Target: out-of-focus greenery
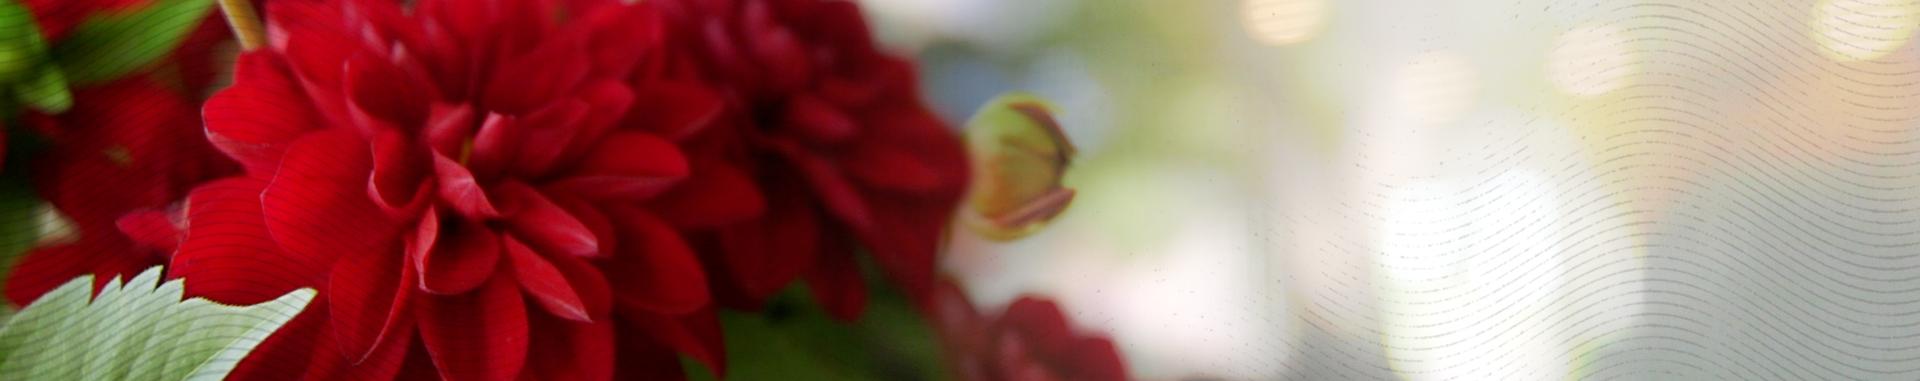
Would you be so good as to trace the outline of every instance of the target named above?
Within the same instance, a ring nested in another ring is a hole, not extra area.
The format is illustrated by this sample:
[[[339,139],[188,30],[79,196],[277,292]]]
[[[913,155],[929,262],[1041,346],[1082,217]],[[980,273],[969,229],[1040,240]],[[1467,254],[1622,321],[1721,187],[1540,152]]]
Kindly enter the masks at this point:
[[[172,0],[156,2],[136,12],[95,15],[79,25],[65,38],[53,47],[53,53],[71,81],[80,85],[104,82],[119,78],[151,64],[174,51],[213,8],[213,0]]]
[[[42,204],[23,176],[6,175],[0,177],[0,294],[4,294],[6,281],[15,263],[34,243],[39,235]],[[9,160],[4,170],[8,173],[19,173],[25,169],[22,165],[14,164],[22,160]],[[5,318],[12,310],[11,302],[0,300],[0,318]]]
[[[67,87],[66,75],[53,62],[46,42],[43,38],[31,12],[23,5],[14,0],[0,0],[0,91],[0,98],[7,98],[7,116],[11,116],[12,103],[22,104],[46,112],[62,112],[71,106],[72,99]]]
[[[901,294],[887,289],[876,290],[862,318],[852,323],[835,321],[810,298],[802,287],[794,287],[774,297],[760,313],[720,312],[728,360],[727,378],[741,380],[944,380],[946,372],[934,334]],[[691,380],[714,380],[713,376],[697,363],[685,361]]]

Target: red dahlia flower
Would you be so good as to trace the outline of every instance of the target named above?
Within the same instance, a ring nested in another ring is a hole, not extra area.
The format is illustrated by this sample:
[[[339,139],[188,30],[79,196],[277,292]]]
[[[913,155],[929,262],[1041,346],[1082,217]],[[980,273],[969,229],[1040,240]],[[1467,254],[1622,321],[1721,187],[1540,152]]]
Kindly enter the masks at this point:
[[[924,301],[932,283],[936,250],[968,177],[966,156],[956,136],[922,103],[912,64],[877,50],[858,8],[850,2],[819,0],[658,0],[682,49],[690,53],[705,79],[721,89],[726,109],[717,126],[689,144],[695,177],[667,198],[666,216],[701,241],[719,281],[717,290],[737,307],[752,307],[796,279],[804,277],[815,297],[837,316],[847,320],[859,314],[867,298],[853,254],[855,243],[866,249],[894,283],[918,301]],[[709,213],[724,209],[720,216],[754,216],[730,221]]]
[[[688,174],[686,160],[658,131],[688,131],[691,125],[625,125],[621,120],[699,122],[697,118],[663,119],[628,114],[658,108],[657,100],[696,98],[706,93],[640,79],[660,59],[661,24],[650,7],[599,1],[503,0],[478,1],[422,0],[407,8],[385,0],[344,0],[332,3],[272,2],[267,8],[271,47],[241,56],[234,85],[207,102],[207,137],[248,172],[201,186],[187,198],[186,236],[172,262],[171,276],[188,278],[186,293],[228,303],[257,303],[302,286],[320,290],[316,300],[238,366],[237,379],[382,379],[438,375],[449,380],[604,379],[614,376],[617,353],[623,376],[677,371],[677,352],[719,367],[718,329],[712,318],[705,278],[690,248],[642,204]]]
[[[7,297],[18,305],[26,305],[44,293],[80,275],[94,274],[97,288],[116,276],[130,277],[147,268],[165,263],[178,241],[169,207],[197,183],[238,171],[236,166],[211,148],[203,136],[195,100],[142,75],[103,85],[75,90],[75,106],[62,116],[30,115],[25,118],[28,126],[44,134],[49,145],[32,160],[37,193],[72,223],[64,240],[34,248],[24,257],[7,280]]]
[[[1127,376],[1125,366],[1111,341],[1103,337],[1076,335],[1058,306],[1051,301],[1032,297],[1022,297],[1014,301],[997,317],[984,316],[977,310],[958,286],[945,281],[935,293],[930,318],[945,344],[946,356],[959,379],[967,381],[1002,380],[1125,380]]]

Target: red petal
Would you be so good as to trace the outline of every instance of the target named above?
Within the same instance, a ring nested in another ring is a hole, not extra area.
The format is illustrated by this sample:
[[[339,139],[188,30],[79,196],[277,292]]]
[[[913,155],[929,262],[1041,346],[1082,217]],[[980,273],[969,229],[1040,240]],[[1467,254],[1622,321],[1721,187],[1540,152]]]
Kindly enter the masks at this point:
[[[1100,381],[1118,381],[1125,380],[1127,374],[1124,362],[1111,341],[1105,338],[1092,337],[1079,339],[1071,353],[1063,354],[1065,358],[1054,360],[1063,365],[1056,365],[1056,367],[1066,366],[1072,368],[1059,370],[1068,378],[1079,380]]]
[[[24,255],[12,270],[11,276],[6,279],[6,295],[19,306],[28,305],[42,295],[80,276],[93,274],[95,292],[116,277],[129,278],[148,267],[158,264],[158,259],[136,252],[129,242],[122,240],[100,239],[83,239],[79,242],[48,247],[36,248]]]
[[[906,199],[894,197],[883,197],[872,200],[877,209],[890,211],[879,215],[873,229],[855,231],[856,236],[868,247],[873,257],[891,281],[917,303],[924,303],[931,290],[941,240],[952,215],[957,195],[931,199]]]
[[[469,218],[484,219],[496,218],[502,215],[468,169],[438,153],[433,154],[439,197],[450,205],[460,214]]]
[[[630,73],[636,64],[654,50],[635,47],[653,47],[661,43],[665,23],[651,7],[639,7],[599,6],[617,2],[604,0],[574,0],[573,10],[593,10],[580,22],[590,24],[595,32],[589,34],[588,51],[591,56],[592,72],[599,76],[609,73]],[[581,3],[597,3],[591,7],[583,7]]]
[[[489,114],[482,124],[473,138],[471,151],[466,165],[471,172],[480,177],[492,178],[500,173],[514,156],[521,136],[516,128],[516,120],[512,117],[499,114]]]
[[[391,130],[384,130],[376,134],[373,143],[372,175],[368,183],[368,196],[389,213],[401,214],[405,210],[410,208],[426,189],[427,185],[424,181],[428,175],[430,160],[425,149],[397,131]]]
[[[178,211],[170,211],[150,209],[143,209],[129,212],[116,220],[116,225],[122,233],[139,244],[168,251],[176,249],[184,236],[184,215],[180,215]]]
[[[819,257],[819,261],[805,277],[812,295],[832,317],[845,321],[854,321],[862,314],[867,302],[867,294],[858,263],[853,258],[854,251],[844,245],[830,245],[823,250]],[[840,240],[835,238],[826,238],[833,241]]]
[[[510,214],[507,221],[513,232],[531,246],[543,252],[583,256],[591,256],[599,253],[598,242],[593,233],[579,220],[536,190],[524,184],[516,182],[506,182],[497,189],[502,197],[510,202]]]
[[[261,180],[243,177],[220,180],[195,188],[187,198],[189,227],[179,250],[172,259],[168,272],[169,278],[192,278],[184,284],[187,297],[204,297],[217,302],[233,305],[249,305],[268,301],[299,288],[324,286],[335,257],[292,257],[283,253],[266,229],[261,207],[261,193],[266,184]]]
[[[591,322],[590,317],[578,295],[569,284],[565,276],[549,262],[510,235],[502,237],[505,250],[514,267],[516,277],[524,290],[546,310],[556,316],[580,322]]]
[[[425,15],[431,15],[432,19],[440,21],[450,35],[457,36],[457,40],[466,41],[483,41],[486,37],[490,22],[496,19],[489,13],[496,11],[496,7],[486,6],[478,6],[470,2],[455,0],[421,0],[416,7],[416,14]]]
[[[858,133],[858,126],[853,119],[832,105],[816,97],[803,94],[791,98],[786,105],[782,126],[813,142],[821,144],[831,144],[846,140]]]
[[[866,115],[865,125],[885,127],[869,129],[863,137],[862,145],[891,148],[893,154],[860,153],[871,159],[882,160],[904,154],[915,157],[915,162],[937,177],[928,181],[936,184],[940,193],[928,188],[922,194],[957,195],[964,188],[969,177],[970,164],[963,144],[953,131],[927,109],[915,106],[886,107]],[[876,181],[872,184],[886,184],[881,181]]]
[[[862,146],[851,151],[849,155],[836,161],[854,178],[864,184],[879,188],[896,190],[925,192],[938,191],[954,186],[958,183],[934,166],[925,162],[914,153],[895,147],[884,145],[871,144]]]
[[[759,78],[758,67],[748,60],[736,39],[732,29],[722,18],[716,17],[700,25],[698,46],[704,49],[710,59],[704,60],[714,66],[714,72],[722,73],[731,78]]]
[[[618,125],[627,114],[634,98],[633,92],[625,85],[616,81],[601,81],[588,85],[576,99],[587,105],[587,113],[580,123],[579,131],[566,146],[566,152],[586,152],[592,147],[601,143],[603,137]]]
[[[363,359],[355,364],[343,354],[321,349],[316,350],[316,356],[332,357],[345,368],[340,379],[357,380],[384,380],[393,379],[407,360],[408,353],[416,347],[414,338],[417,328],[412,322],[413,318],[409,316],[406,324],[397,326],[390,332],[385,332],[379,344]],[[333,377],[316,377],[309,373],[310,379],[333,379]],[[402,315],[413,315],[409,311],[401,310]],[[315,362],[328,362],[328,360],[315,360]],[[335,347],[339,345],[329,345]]]
[[[424,131],[428,144],[435,152],[443,155],[450,154],[459,154],[476,128],[473,124],[475,119],[474,110],[470,105],[463,104],[456,106],[439,103],[435,103],[431,106],[429,115]]]
[[[344,253],[391,252],[403,249],[397,240],[403,221],[391,218],[367,196],[365,185],[371,170],[370,154],[366,143],[349,130],[335,129],[310,134],[295,142],[288,150],[272,181],[260,197],[268,230],[280,247],[293,256],[305,258],[333,258]]]
[[[546,191],[545,194],[551,195],[553,201],[583,223],[595,235],[600,250],[594,254],[586,257],[598,259],[611,256],[617,245],[618,238],[612,220],[600,210],[600,206],[583,198],[574,196],[563,192]]]
[[[804,202],[790,195],[776,202],[766,219],[724,227],[719,230],[722,257],[721,261],[751,299],[757,300],[766,298],[784,288],[814,265],[819,254],[821,229],[817,217]]]
[[[1010,304],[1000,319],[1003,329],[1007,329],[1024,338],[1027,346],[1040,353],[1050,354],[1065,353],[1070,350],[1076,339],[1071,327],[1061,309],[1052,301],[1024,295]]]
[[[655,212],[674,226],[690,229],[700,229],[711,228],[759,217],[766,212],[766,201],[754,182],[745,171],[717,159],[695,160],[689,178],[652,202]]]
[[[459,294],[473,290],[495,274],[495,269],[500,261],[501,249],[498,236],[489,227],[470,219],[457,219],[449,229],[441,230],[436,215],[430,214],[423,219],[420,236],[425,236],[428,222],[433,222],[437,242],[425,242],[431,250],[410,251],[417,271],[422,275],[418,286],[421,290],[437,294]]]
[[[522,118],[517,125],[522,128],[520,136],[518,156],[512,162],[514,172],[525,178],[541,178],[558,163],[567,152],[565,148],[581,131],[581,122],[587,115],[590,106],[576,99],[553,103]]]
[[[294,140],[307,131],[319,128],[314,123],[321,120],[312,110],[303,93],[275,54],[262,52],[242,54],[236,64],[235,84],[220,92],[208,100],[203,110],[207,136],[214,146],[244,165],[250,174],[266,176],[276,169],[282,153]]]
[[[440,376],[423,341],[414,341],[414,345],[406,351],[406,357],[401,368],[391,380],[439,380]],[[389,378],[365,378],[372,380],[384,380]]]
[[[391,340],[404,340],[396,336],[403,328],[412,324],[407,309],[415,274],[405,263],[402,257],[386,251],[344,253],[344,258],[336,264],[324,292],[329,294],[332,326],[338,344],[351,363],[358,363],[366,359],[381,344]]]
[[[535,50],[519,56],[506,59],[495,68],[485,93],[485,105],[492,109],[511,114],[525,113],[556,98],[564,92],[576,89],[585,78],[591,65],[584,49],[584,43],[577,34],[562,34],[540,42],[540,46]]]
[[[567,256],[556,256],[547,258],[566,278],[568,282],[580,298],[589,315],[597,322],[606,320],[611,317],[613,301],[612,289],[608,281],[601,271],[592,264],[583,259]]]
[[[314,109],[326,122],[336,126],[353,126],[359,124],[348,118],[350,114],[345,103],[348,98],[342,92],[345,88],[343,65],[361,48],[345,33],[326,33],[304,32],[287,34],[286,47],[283,51],[290,68]]]
[[[638,126],[660,134],[670,139],[679,140],[690,136],[708,126],[719,116],[724,108],[723,100],[717,92],[703,85],[687,82],[657,81],[643,84],[636,90],[632,110],[628,115],[629,121],[627,125]]]
[[[410,73],[381,57],[362,51],[345,62],[346,89],[352,101],[350,105],[362,115],[405,128],[414,128],[423,124],[426,119],[432,97],[429,83],[423,78]]]
[[[613,321],[600,321],[585,323],[564,320],[539,314],[530,314],[529,318],[533,331],[542,333],[532,336],[530,355],[522,379],[541,380],[584,380],[589,381],[610,380],[613,375],[615,350],[614,345],[615,334]]]
[[[342,24],[343,17],[338,3],[290,2],[274,2],[267,5],[268,33],[271,45],[276,50],[285,50],[291,41],[287,41],[292,35],[315,34],[337,37],[343,35]],[[342,56],[333,63],[343,62],[346,57]]]
[[[655,314],[633,306],[623,304],[619,313],[626,324],[622,329],[630,327],[651,337],[657,342],[664,343],[675,351],[704,364],[715,371],[716,375],[723,377],[726,366],[725,353],[720,324],[713,309],[704,309],[690,314],[674,316]]]
[[[609,273],[618,275],[609,278],[610,286],[616,291],[621,303],[630,303],[656,313],[673,314],[688,313],[707,306],[711,301],[706,278],[694,253],[682,239],[678,232],[643,210],[634,207],[620,206],[610,210],[620,232],[620,244],[613,258],[604,265]]]
[[[641,331],[634,323],[624,321],[616,323],[617,366],[615,370],[615,379],[624,380],[683,380],[687,379],[682,363],[682,357],[672,348],[647,333]],[[723,375],[725,372],[714,372]]]
[[[611,134],[582,160],[575,175],[557,182],[554,187],[589,198],[632,200],[641,200],[661,193],[687,175],[688,169],[686,160],[672,143],[649,134],[623,131]]]
[[[800,173],[827,211],[854,229],[867,229],[873,226],[873,213],[861,195],[832,163],[806,152],[789,142],[777,141],[770,143],[776,152],[780,153],[794,169]]]
[[[431,295],[419,298],[416,311],[420,333],[442,378],[454,380],[483,380],[502,381],[513,380],[521,371],[527,359],[529,332],[527,316],[523,300],[511,276],[495,276],[479,289],[469,294],[443,296]]]
[[[321,371],[318,366],[308,366],[313,359],[316,348],[333,348],[334,344],[330,342],[331,334],[327,329],[331,314],[327,309],[328,302],[326,294],[322,293],[315,296],[303,310],[257,345],[254,350],[242,359],[228,375],[227,379],[237,381],[278,381],[292,379],[288,374],[292,370],[305,370],[310,373],[317,373]]]
[[[804,42],[790,30],[779,25],[767,2],[746,2],[742,22],[748,30],[744,39],[747,49],[766,70],[765,74],[775,87],[780,90],[790,90],[798,88],[808,82],[812,72],[811,61]]]
[[[973,305],[965,291],[955,282],[950,280],[940,282],[934,292],[933,303],[927,307],[927,312],[923,314],[952,352],[979,352],[984,350],[989,333],[986,319]]]

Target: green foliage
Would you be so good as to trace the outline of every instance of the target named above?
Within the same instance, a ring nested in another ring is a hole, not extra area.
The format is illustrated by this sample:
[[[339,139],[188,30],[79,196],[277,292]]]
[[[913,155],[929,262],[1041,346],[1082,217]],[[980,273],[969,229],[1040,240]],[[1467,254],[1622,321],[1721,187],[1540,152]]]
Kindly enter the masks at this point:
[[[63,72],[50,66],[44,66],[25,82],[19,83],[12,88],[13,96],[34,109],[50,113],[58,113],[63,112],[72,106],[73,99]]]
[[[161,269],[155,266],[123,284],[117,278],[107,283],[98,296],[89,299],[93,282],[91,275],[77,278],[52,291],[10,318],[0,330],[0,380],[217,380],[225,377],[245,354],[302,310],[316,294],[312,289],[297,290],[272,301],[245,307],[225,306],[202,299],[181,300],[183,288],[181,279],[160,283]]]
[[[21,104],[46,113],[60,113],[70,108],[73,100],[70,85],[82,86],[112,81],[152,65],[177,48],[213,8],[212,0],[159,0],[135,11],[92,14],[59,41],[46,41],[30,11],[16,0],[0,0],[0,98],[6,99],[8,109]]]
[[[149,65],[167,55],[182,43],[187,35],[200,23],[212,7],[212,0],[171,0],[158,2],[137,12],[97,14],[87,19],[54,47],[53,55],[66,72],[67,79],[76,84],[84,85],[112,80]]]
[[[61,113],[71,106],[71,95],[67,87],[66,78],[59,69],[49,64],[48,49],[29,10],[14,0],[0,0],[0,89],[4,89],[5,96],[44,112]]]
[[[14,174],[21,173],[20,165],[8,165],[3,177],[0,177],[0,293],[5,292],[5,281],[18,257],[32,247],[39,234],[40,227],[39,218],[43,211],[41,202],[34,196],[34,192],[23,177]],[[11,310],[6,301],[0,299],[0,319],[4,319]]]
[[[766,310],[758,314],[724,312],[720,314],[727,352],[729,380],[945,380],[935,335],[904,298],[895,292],[877,291],[863,318],[850,324],[833,320],[797,287],[771,300]],[[713,380],[703,367],[689,360],[690,380]]]

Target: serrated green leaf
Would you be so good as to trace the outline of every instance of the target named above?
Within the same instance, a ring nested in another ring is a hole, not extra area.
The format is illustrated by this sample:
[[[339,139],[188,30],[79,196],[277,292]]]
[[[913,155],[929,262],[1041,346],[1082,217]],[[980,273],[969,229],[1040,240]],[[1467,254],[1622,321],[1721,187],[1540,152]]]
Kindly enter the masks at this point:
[[[316,295],[312,289],[299,289],[274,300],[251,306],[226,306],[198,298],[183,300],[182,279],[160,283],[161,267],[153,267],[122,284],[121,279],[111,280],[96,297],[91,298],[92,276],[79,277],[51,291],[7,320],[6,326],[0,327],[0,380],[216,380],[224,378],[248,352],[301,311]]]
[[[97,14],[84,21],[53,48],[53,56],[66,73],[66,80],[83,85],[113,80],[144,67],[165,56],[181,43],[212,7],[212,0],[161,0],[139,11],[124,13]]]

